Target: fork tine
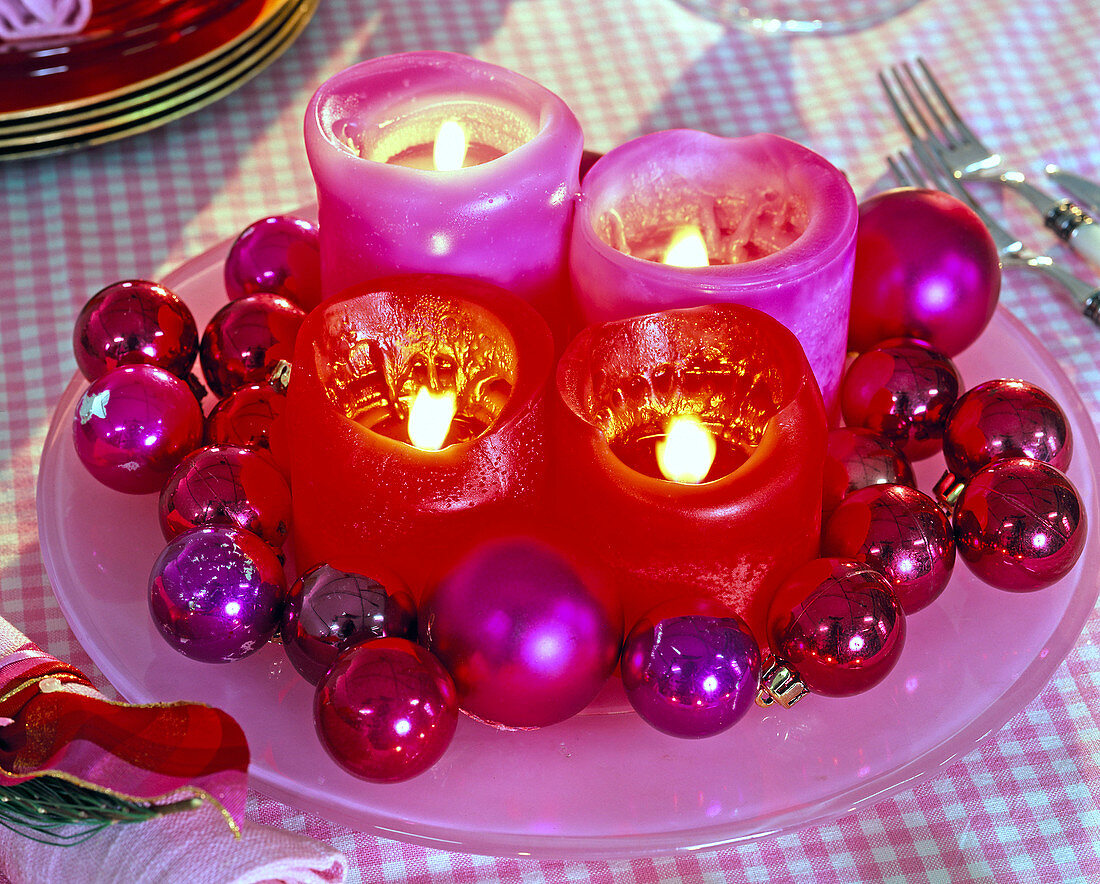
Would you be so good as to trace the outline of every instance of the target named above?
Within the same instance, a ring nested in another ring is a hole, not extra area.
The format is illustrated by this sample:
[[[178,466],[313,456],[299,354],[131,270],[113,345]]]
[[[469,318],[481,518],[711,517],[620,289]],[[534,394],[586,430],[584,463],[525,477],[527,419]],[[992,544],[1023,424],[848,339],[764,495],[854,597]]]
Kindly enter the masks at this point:
[[[958,112],[955,107],[941,87],[929,67],[923,59],[919,57],[916,60],[930,88],[953,123],[967,140],[977,143],[978,139],[970,129]]]
[[[921,137],[912,126],[908,115],[902,107],[884,72],[879,71],[878,78],[896,118],[911,139],[915,140]],[[897,78],[896,68],[890,68],[891,73]]]
[[[913,161],[909,154],[902,152],[900,156],[902,162],[905,166],[910,179],[918,186],[925,187],[929,186],[929,182],[925,178],[920,169]]]
[[[902,69],[908,82],[908,88],[902,82],[902,87],[910,103],[914,105],[930,138],[934,137],[950,149],[958,146],[959,140],[956,134],[952,132],[948,124],[914,72],[910,64],[907,62],[902,65]]]

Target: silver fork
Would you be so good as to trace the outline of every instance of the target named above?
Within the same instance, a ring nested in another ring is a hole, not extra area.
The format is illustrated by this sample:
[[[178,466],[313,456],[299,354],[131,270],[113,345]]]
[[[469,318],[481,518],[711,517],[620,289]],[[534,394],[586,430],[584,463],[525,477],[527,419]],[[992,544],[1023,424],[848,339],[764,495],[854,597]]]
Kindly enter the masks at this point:
[[[1022,172],[1007,168],[1003,157],[983,144],[961,117],[924,61],[918,58],[919,76],[908,62],[889,68],[889,74],[880,71],[879,79],[898,121],[906,131],[912,144],[922,143],[926,148],[936,148],[951,176],[960,179],[1000,181],[1017,192],[1042,214],[1045,226],[1089,260],[1100,265],[1100,227],[1089,214],[1069,199],[1059,199],[1028,182]]]
[[[1034,270],[1052,279],[1068,291],[1086,317],[1100,326],[1100,290],[1056,264],[1051,257],[1034,253],[1027,249],[1020,240],[993,218],[970,194],[950,171],[937,149],[920,142],[914,142],[912,146],[920,165],[904,152],[899,152],[897,160],[889,156],[886,161],[898,185],[929,187],[951,194],[969,206],[978,216],[990,232],[1005,267],[1018,266]]]

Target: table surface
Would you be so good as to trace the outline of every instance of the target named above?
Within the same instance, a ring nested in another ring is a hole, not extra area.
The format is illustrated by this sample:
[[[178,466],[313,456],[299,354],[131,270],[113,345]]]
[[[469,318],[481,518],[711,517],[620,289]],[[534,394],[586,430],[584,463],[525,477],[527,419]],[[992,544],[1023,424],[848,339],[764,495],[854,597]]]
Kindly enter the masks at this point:
[[[314,191],[301,138],[304,105],[318,84],[347,65],[377,55],[428,47],[465,52],[522,72],[561,95],[581,119],[589,148],[602,151],[645,131],[688,126],[731,136],[769,130],[803,142],[845,169],[859,195],[884,184],[884,156],[905,144],[882,99],[875,73],[884,65],[918,56],[928,60],[976,131],[1030,174],[1052,162],[1100,179],[1100,83],[1091,60],[1100,57],[1100,8],[1092,1],[924,0],[883,25],[854,34],[784,36],[721,29],[668,0],[373,0],[323,0],[313,22],[286,55],[243,88],[209,108],[142,136],[72,154],[0,164],[0,322],[3,362],[0,390],[0,612],[59,658],[71,660],[107,687],[61,615],[43,568],[35,515],[35,477],[50,415],[75,367],[70,344],[72,321],[83,302],[104,285],[121,278],[156,278],[260,217],[311,202]],[[1100,616],[1093,615],[1075,648],[1039,697],[976,749],[915,789],[820,826],[734,848],[628,861],[540,862],[453,854],[358,833],[251,792],[249,817],[324,840],[348,854],[352,882],[813,880],[817,881],[1087,881],[1100,879],[1100,735],[1096,697],[1100,676]],[[1007,272],[1001,301],[1042,339],[1100,421],[1100,331],[1084,320],[1065,295],[1036,276]],[[996,212],[1027,240],[1090,279],[1099,276],[1053,241],[1034,214],[1013,197],[991,192]]]

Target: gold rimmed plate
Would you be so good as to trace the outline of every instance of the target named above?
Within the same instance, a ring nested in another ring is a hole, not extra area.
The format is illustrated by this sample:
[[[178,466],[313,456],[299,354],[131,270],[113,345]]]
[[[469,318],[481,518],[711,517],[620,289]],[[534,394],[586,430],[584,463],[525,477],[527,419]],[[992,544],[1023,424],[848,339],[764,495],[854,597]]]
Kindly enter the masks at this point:
[[[254,36],[297,0],[155,0],[104,0],[94,9],[92,19],[81,34],[0,45],[0,78],[20,82],[24,88],[0,94],[0,122],[16,122],[34,117],[64,113],[152,88],[215,62],[218,56]]]
[[[239,45],[219,58],[218,63],[172,83],[172,88],[157,86],[145,93],[140,101],[120,99],[54,118],[55,125],[35,126],[6,126],[0,121],[0,159],[17,159],[65,151],[119,139],[155,128],[206,106],[237,88],[280,56],[299,35],[314,14],[319,0],[296,0],[290,4],[246,45]]]
[[[260,27],[241,40],[235,41],[224,49],[211,55],[203,64],[193,64],[169,77],[160,78],[151,86],[118,92],[111,98],[59,111],[21,116],[0,116],[0,143],[19,137],[29,137],[39,133],[52,133],[83,126],[92,126],[106,121],[121,122],[126,113],[150,107],[208,83],[234,69],[241,63],[262,52],[269,42],[276,39],[290,18],[297,13],[301,0],[289,0]]]

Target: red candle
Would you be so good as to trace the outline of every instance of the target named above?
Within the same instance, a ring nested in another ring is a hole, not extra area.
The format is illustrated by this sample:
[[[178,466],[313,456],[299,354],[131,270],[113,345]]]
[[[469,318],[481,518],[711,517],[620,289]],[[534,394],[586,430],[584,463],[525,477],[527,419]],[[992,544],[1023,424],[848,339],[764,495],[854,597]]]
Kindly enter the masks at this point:
[[[545,503],[547,394],[552,363],[552,338],[544,321],[530,305],[494,285],[457,277],[415,274],[358,285],[309,314],[299,333],[287,406],[297,563],[300,570],[322,562],[352,571],[384,567],[402,576],[417,594],[439,579],[460,556],[481,540],[528,526]]]
[[[731,606],[763,641],[770,598],[789,571],[817,555],[820,530],[820,502],[827,433],[823,398],[797,338],[777,321],[752,307],[727,304],[670,311],[589,327],[570,343],[557,369],[554,504],[558,523],[571,533],[573,543],[609,567],[619,584],[628,626],[659,602],[682,595],[708,595]],[[657,443],[673,448],[672,419],[686,416],[692,425],[685,448],[698,444],[701,463],[694,473],[665,472]]]

